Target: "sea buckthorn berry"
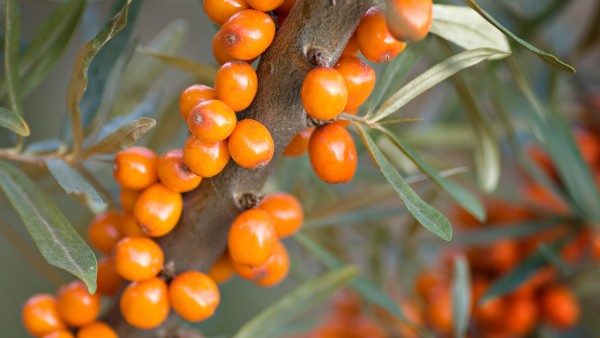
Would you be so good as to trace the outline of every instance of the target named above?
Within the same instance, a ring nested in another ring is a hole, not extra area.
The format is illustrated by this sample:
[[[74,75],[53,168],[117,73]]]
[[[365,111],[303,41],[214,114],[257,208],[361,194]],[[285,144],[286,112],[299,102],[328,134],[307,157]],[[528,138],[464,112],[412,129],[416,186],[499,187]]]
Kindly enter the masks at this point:
[[[274,286],[282,281],[287,275],[289,271],[289,256],[285,247],[279,240],[273,250],[271,257],[262,265],[258,267],[250,267],[235,263],[233,265],[235,272],[242,278],[252,281],[259,286],[268,287]]]
[[[340,72],[332,68],[317,67],[310,71],[305,78],[301,90],[301,97],[304,108],[311,117],[321,120],[329,120],[334,118],[343,112],[348,100],[348,92],[345,80]]]
[[[429,269],[420,272],[415,280],[415,290],[420,297],[424,300],[429,299],[432,294],[438,290],[442,289],[445,285],[445,277],[440,273],[437,270]]]
[[[382,10],[372,6],[363,18],[355,32],[360,51],[367,59],[373,62],[388,62],[395,58],[400,53],[404,50],[406,44],[394,38],[389,31],[387,26],[385,16]]]
[[[247,62],[239,61],[231,61],[224,64],[217,72],[215,79],[215,90],[218,99],[224,102],[228,105],[235,111],[241,111],[250,106],[257,92],[258,80],[255,70]]]
[[[135,146],[119,152],[114,158],[113,173],[116,180],[122,187],[134,190],[140,190],[147,187],[156,181],[158,177],[157,172],[158,156],[151,150],[145,147]]]
[[[100,321],[97,321],[80,328],[77,332],[77,338],[118,338],[117,334],[113,328],[104,322]]]
[[[39,336],[63,329],[66,327],[59,315],[55,297],[48,294],[39,294],[30,297],[24,305],[22,311],[22,320],[26,330],[31,334],[35,336]]]
[[[114,255],[115,269],[118,274],[125,279],[132,281],[143,280],[155,277],[161,270],[163,266],[164,258],[163,252],[161,248],[154,240],[144,237],[136,237],[130,238],[128,237],[121,240],[115,248]]]
[[[128,213],[124,213],[121,217],[120,230],[122,237],[146,237],[146,235],[141,228],[133,215]]]
[[[204,0],[203,3],[204,10],[207,16],[214,22],[219,25],[223,25],[231,16],[242,10],[250,8],[246,0]]]
[[[284,0],[282,4],[277,8],[274,10],[277,15],[280,16],[287,16],[293,7],[297,0]]]
[[[271,160],[274,154],[274,142],[268,129],[261,123],[252,119],[246,119],[239,122],[228,140],[228,147],[230,155],[239,166],[252,169],[261,168],[267,165]]]
[[[426,318],[429,325],[437,331],[441,333],[450,333],[453,327],[452,302],[451,294],[447,288],[446,288],[435,294],[437,295],[427,303]]]
[[[250,209],[241,213],[234,221],[230,228],[228,240],[228,247],[230,255],[233,261],[239,264],[251,267],[258,267],[265,263],[271,255],[274,247],[277,242],[277,236],[270,217],[267,212],[259,209]]]
[[[116,271],[114,264],[108,257],[104,257],[98,261],[97,280],[97,293],[104,295],[111,296],[115,294],[118,290],[123,281],[123,280]]]
[[[210,100],[197,105],[191,112],[187,122],[190,132],[200,140],[208,142],[217,142],[226,139],[233,131],[237,122],[237,118],[235,113],[231,107],[222,101],[218,100]]]
[[[262,200],[258,208],[267,212],[271,218],[278,237],[281,238],[290,236],[298,230],[302,224],[304,217],[302,207],[297,199],[292,195],[285,193],[277,193],[266,196],[266,198]]]
[[[376,75],[375,70],[358,57],[344,57],[346,58],[341,58],[335,66],[335,69],[339,71],[345,80],[348,93],[348,98],[346,106],[343,110],[347,111],[356,109],[365,102],[371,93],[375,85]]]
[[[163,236],[170,232],[177,224],[181,215],[183,204],[181,194],[173,191],[165,186],[161,183],[156,183],[143,191],[136,203],[134,211],[134,216],[143,232],[147,235],[153,237],[158,237]]]
[[[69,331],[65,329],[61,330],[55,331],[44,335],[40,337],[42,338],[74,338],[73,334]]]
[[[206,319],[212,316],[220,301],[220,295],[218,287],[215,283],[208,275],[194,271],[189,271],[180,274],[175,277],[170,284],[168,289],[169,301],[176,313],[184,319],[191,322],[198,322]]]
[[[241,60],[251,60],[261,55],[271,44],[275,35],[275,26],[274,22],[270,16],[257,10],[247,9],[239,12],[230,17],[222,26],[220,32],[220,38],[227,53],[236,59]]]
[[[342,50],[341,58],[348,57],[356,57],[359,51],[358,41],[356,35],[354,33],[348,41],[343,51]]]
[[[234,272],[233,263],[230,258],[228,252],[225,252],[212,266],[208,273],[209,276],[213,279],[216,284],[221,284],[229,280],[232,276]]]
[[[347,127],[350,123],[350,121],[348,120],[342,120],[341,119],[333,121],[333,123],[337,124],[343,127]],[[344,111],[344,113],[351,115],[357,115],[358,111],[358,108],[354,109]]]
[[[225,49],[220,39],[220,31],[214,35],[212,42],[212,49],[213,55],[219,64],[223,65],[224,64],[230,61],[232,61],[236,60],[236,59],[229,55]]]
[[[518,297],[512,296],[507,300],[506,309],[503,317],[503,321],[501,325],[505,331],[511,335],[520,337],[525,336],[534,328],[537,322],[538,314],[538,308],[535,299],[531,297]]]
[[[108,254],[121,237],[120,229],[121,215],[115,211],[106,211],[93,219],[88,229],[88,238],[93,247],[102,252]]]
[[[566,287],[558,285],[554,285],[543,290],[539,303],[540,309],[545,322],[558,329],[567,329],[577,324],[580,314],[580,309],[579,304],[574,294]]]
[[[230,157],[229,151],[227,145],[227,140],[216,142],[203,142],[192,135],[187,140],[184,146],[183,153],[183,160],[185,165],[193,172],[202,177],[212,177],[220,173],[225,167],[229,161]]]
[[[357,157],[356,148],[353,140],[349,133],[345,128],[335,124],[330,124],[317,128],[310,138],[309,145],[309,158],[313,169],[318,177],[328,183],[342,183],[350,181],[353,177],[357,167]]]
[[[313,128],[308,128],[296,134],[288,144],[283,152],[283,156],[292,157],[300,156],[306,153],[308,149],[308,145],[310,137],[315,129]]]
[[[180,113],[184,120],[187,121],[189,115],[193,108],[200,103],[209,100],[215,99],[216,97],[215,90],[212,88],[205,85],[195,84],[191,86],[186,88],[181,94],[179,103]]]
[[[430,28],[432,20],[432,9],[433,7],[432,0],[388,0],[386,13],[387,25],[392,35],[397,39],[401,41],[419,41],[426,37]]]
[[[151,329],[157,327],[164,322],[168,315],[170,309],[167,286],[163,280],[157,277],[145,280],[133,282],[126,288],[121,297],[120,302],[120,309],[124,318],[130,325],[140,329]]]
[[[120,203],[122,210],[128,212],[132,212],[134,208],[136,202],[141,192],[140,190],[132,190],[124,188],[122,188],[120,192]]]
[[[272,11],[281,6],[284,2],[284,0],[247,0],[248,4],[253,8],[260,11],[264,12],[268,12]]]
[[[190,191],[198,187],[201,182],[202,178],[191,171],[183,162],[183,149],[173,149],[168,151],[160,157],[159,161],[158,170],[159,180],[168,188],[178,193]]]
[[[67,325],[77,327],[91,323],[96,319],[100,311],[100,295],[97,293],[93,295],[89,293],[84,284],[78,280],[60,288],[57,294],[57,302],[58,312],[60,316]]]

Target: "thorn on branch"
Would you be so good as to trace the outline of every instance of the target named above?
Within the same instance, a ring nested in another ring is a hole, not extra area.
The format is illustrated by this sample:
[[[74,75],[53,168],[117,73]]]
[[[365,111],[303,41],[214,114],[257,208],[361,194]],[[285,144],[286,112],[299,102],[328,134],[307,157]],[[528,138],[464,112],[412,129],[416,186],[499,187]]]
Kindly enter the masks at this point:
[[[170,283],[173,278],[174,278],[176,273],[175,268],[175,263],[172,261],[168,261],[164,266],[163,270],[160,272],[159,277],[163,279],[168,284]]]
[[[257,207],[264,198],[266,196],[263,194],[250,193],[246,192],[248,193],[243,193],[240,197],[235,200],[237,200],[238,208],[245,210],[251,209]]]
[[[331,62],[330,57],[327,56],[327,54],[323,49],[319,48],[310,48],[306,51],[305,55],[308,62],[313,65],[321,67],[329,67],[329,66]]]

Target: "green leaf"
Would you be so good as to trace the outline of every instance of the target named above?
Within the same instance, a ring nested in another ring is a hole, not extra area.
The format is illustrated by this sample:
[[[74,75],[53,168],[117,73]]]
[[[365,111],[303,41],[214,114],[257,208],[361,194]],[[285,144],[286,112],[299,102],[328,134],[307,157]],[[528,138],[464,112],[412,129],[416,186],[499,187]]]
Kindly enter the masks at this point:
[[[492,227],[479,228],[476,230],[463,231],[456,234],[453,244],[464,246],[484,245],[499,241],[497,240],[510,239],[515,240],[528,237],[553,227],[559,224],[563,223],[568,220],[561,218],[553,218],[549,219],[506,224],[499,224]]]
[[[107,206],[95,188],[74,169],[66,163],[60,159],[50,159],[46,161],[47,168],[62,188],[69,194],[74,194],[83,198],[86,204],[90,206],[94,212],[104,210]]]
[[[355,267],[350,266],[328,272],[321,276],[308,281],[298,287],[286,295],[264,310],[255,317],[243,325],[233,336],[233,338],[254,338],[259,337],[263,338],[274,337],[278,330],[283,327],[295,317],[309,310],[319,304],[326,301],[332,294],[347,284],[359,274]]]
[[[484,19],[469,7],[437,4],[433,4],[433,19],[430,32],[467,50],[479,48],[490,48],[505,52],[506,54],[500,55],[496,58],[502,58],[511,53],[510,45],[503,33]],[[491,60],[496,57],[490,57]]]
[[[378,220],[399,216],[405,213],[405,210],[397,208],[369,208],[335,215],[327,217],[311,218],[305,219],[303,223],[303,228],[322,228],[336,226],[346,226],[350,224],[357,223],[372,222]]]
[[[507,54],[498,50],[487,48],[478,48],[460,53],[449,58],[431,68],[414,79],[407,84],[390,97],[374,115],[369,120],[370,123],[374,123],[383,119],[394,113],[418,96],[429,89],[453,75],[464,69],[472,66],[492,57],[496,57]]]
[[[468,262],[463,255],[455,257],[454,266],[454,276],[452,284],[452,293],[454,337],[457,338],[461,338],[465,337],[468,330],[471,305],[471,288],[469,267]]]
[[[207,66],[196,61],[184,57],[173,55],[165,54],[161,52],[142,47],[138,47],[137,52],[146,55],[151,56],[167,64],[197,77],[199,82],[203,84],[213,85],[217,70],[213,67]]]
[[[0,107],[0,127],[6,128],[12,131],[21,136],[30,136],[30,130],[28,125],[22,117],[18,114],[4,107]]]
[[[433,182],[445,191],[463,208],[480,221],[484,220],[486,216],[484,207],[480,201],[468,190],[440,176],[436,170],[432,168],[420,158],[420,156],[409,147],[407,143],[401,141],[399,137],[384,127],[379,128],[407,157],[408,157],[412,160],[414,164],[418,166],[420,170],[426,174]]]
[[[377,165],[387,181],[392,188],[404,202],[406,207],[416,220],[427,229],[441,238],[447,241],[451,240],[452,236],[452,228],[450,222],[444,215],[421,199],[408,184],[404,179],[385,157],[372,138],[367,133],[363,126],[355,124],[357,127],[366,147]]]
[[[0,160],[0,187],[4,192],[19,215],[40,251],[49,264],[68,271],[79,278],[86,284],[89,291],[93,293],[96,289],[97,262],[94,254],[85,242],[77,233],[63,214],[46,194],[33,182],[17,168],[6,162]]]
[[[3,56],[4,62],[4,71],[5,81],[7,85],[8,101],[11,111],[21,116],[23,115],[20,88],[19,70],[20,64],[20,26],[21,22],[19,5],[19,0],[4,0],[4,52]]]
[[[156,120],[149,118],[143,117],[136,120],[128,122],[123,125],[115,131],[104,138],[95,144],[87,148],[84,155],[86,157],[92,154],[101,153],[113,153],[124,149],[134,145],[137,140],[156,125]]]
[[[470,7],[478,13],[486,20],[496,27],[506,35],[529,50],[535,54],[547,63],[552,65],[564,71],[572,73],[576,72],[575,68],[562,61],[555,56],[539,49],[530,44],[517,36],[504,27],[480,7],[475,1],[471,0],[464,0]]]

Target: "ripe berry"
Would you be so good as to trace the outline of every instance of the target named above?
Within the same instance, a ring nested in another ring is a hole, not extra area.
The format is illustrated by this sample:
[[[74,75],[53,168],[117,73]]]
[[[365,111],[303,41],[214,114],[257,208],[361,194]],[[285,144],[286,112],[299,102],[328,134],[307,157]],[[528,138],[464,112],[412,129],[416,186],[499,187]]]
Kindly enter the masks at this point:
[[[354,175],[357,167],[357,157],[356,148],[353,140],[348,131],[344,128],[336,124],[330,124],[317,128],[311,137],[309,143],[309,158],[313,169],[318,177],[328,183],[341,183],[350,181]]]
[[[140,190],[132,190],[124,188],[122,188],[120,192],[120,202],[121,208],[125,211],[130,213],[133,212],[134,207],[137,200],[141,192]]]
[[[567,329],[577,324],[580,314],[580,308],[577,300],[574,294],[567,287],[556,285],[547,288],[543,291],[539,302],[540,310],[545,321],[552,326],[559,329]]]
[[[171,149],[162,155],[159,160],[158,169],[158,175],[161,182],[168,188],[178,193],[190,191],[198,187],[202,180],[202,177],[198,176],[185,166],[183,159],[183,149]]]
[[[122,187],[133,190],[140,190],[146,188],[157,180],[157,172],[158,156],[151,150],[145,147],[135,146],[119,152],[114,158],[113,173],[116,180]]]
[[[98,261],[97,282],[97,293],[101,295],[111,296],[115,294],[118,290],[123,281],[123,280],[116,271],[114,264],[108,257],[104,257]]]
[[[301,90],[301,97],[304,108],[311,117],[321,120],[329,120],[334,118],[343,112],[348,100],[348,92],[344,78],[340,72],[332,68],[317,67],[310,71],[305,78]]]
[[[30,297],[24,305],[22,311],[22,320],[26,330],[31,334],[35,336],[39,336],[63,329],[66,327],[59,315],[56,300],[52,295],[46,294],[40,294]]]
[[[506,310],[504,299],[500,298],[494,298],[480,305],[476,305],[475,309],[474,316],[478,321],[487,326],[496,326],[501,323],[505,314]]]
[[[212,49],[213,55],[217,61],[218,63],[222,65],[230,61],[232,61],[236,60],[236,59],[229,55],[225,49],[221,41],[220,36],[220,29],[214,36],[212,42]]]
[[[506,306],[506,310],[504,314],[503,321],[501,325],[505,331],[514,336],[522,337],[527,335],[533,329],[537,322],[538,314],[538,309],[534,298],[530,297],[517,297],[513,296],[508,299]]]
[[[90,224],[88,230],[88,238],[93,247],[102,252],[108,254],[121,237],[120,229],[121,215],[115,211],[107,211],[95,217]]]
[[[275,25],[270,16],[257,10],[247,9],[239,12],[230,17],[223,25],[220,32],[220,38],[227,53],[236,59],[241,60],[250,60],[259,56],[269,47],[273,40],[275,35]]]
[[[258,80],[255,70],[247,62],[239,61],[231,61],[223,64],[217,72],[215,79],[215,90],[217,98],[227,104],[235,111],[241,111],[250,106],[257,92]]]
[[[296,134],[288,144],[283,152],[283,155],[289,157],[293,157],[302,155],[307,152],[309,140],[315,128],[308,128]]]
[[[127,214],[122,214],[121,218],[120,231],[122,237],[146,237],[146,235],[141,228],[132,214],[126,213]]]
[[[261,168],[267,165],[271,160],[274,154],[274,142],[268,129],[261,123],[252,119],[246,119],[239,122],[228,140],[228,147],[230,155],[239,166],[252,169]]]
[[[144,237],[138,237],[130,238],[128,237],[123,239],[116,245],[114,255],[115,269],[118,274],[125,279],[132,281],[143,280],[155,277],[161,270],[163,266],[164,258],[163,252],[161,248],[154,240]]]
[[[417,277],[415,281],[415,290],[422,300],[426,300],[430,298],[433,293],[437,290],[441,289],[445,284],[445,279],[443,275],[436,270],[431,269],[422,271]]]
[[[277,236],[270,217],[265,211],[258,209],[250,209],[241,213],[234,221],[230,228],[228,240],[228,247],[230,255],[233,261],[239,264],[251,267],[258,267],[265,263],[271,255],[274,247],[277,242]]]
[[[101,321],[97,321],[80,328],[77,332],[77,338],[118,338],[117,334],[113,328],[107,324]]]
[[[349,57],[356,57],[359,51],[358,41],[356,35],[354,33],[348,41],[340,57],[340,58]]]
[[[223,25],[231,16],[240,11],[249,8],[249,6],[246,0],[204,0],[203,3],[204,10],[207,16],[214,22],[218,25]]]
[[[211,100],[216,98],[215,90],[213,88],[203,85],[197,84],[191,85],[193,86],[188,87],[181,93],[180,98],[179,104],[180,110],[180,114],[186,122],[190,113],[195,106],[204,101]]]
[[[170,232],[177,224],[181,215],[183,204],[181,194],[171,190],[160,183],[156,183],[143,191],[136,203],[134,211],[134,216],[143,232],[147,235],[153,237],[158,237],[163,236]]]
[[[386,17],[389,30],[395,38],[401,41],[418,41],[423,39],[428,34],[432,20],[432,0],[387,0],[387,6]]]
[[[262,200],[258,208],[267,212],[271,218],[278,237],[281,238],[290,236],[299,229],[303,221],[303,212],[302,207],[297,199],[292,195],[284,193],[276,193],[268,196]]]
[[[140,329],[151,329],[157,327],[164,322],[169,312],[170,307],[168,297],[167,285],[162,279],[156,277],[146,280],[133,282],[126,288],[121,297],[120,302],[120,306],[121,312],[124,318],[130,325]]]
[[[279,7],[283,4],[284,0],[247,0],[248,4],[253,8],[260,11],[265,12],[269,12],[274,10]]]
[[[62,330],[54,331],[50,333],[44,335],[40,337],[42,338],[75,338],[71,332],[65,329]]]
[[[96,319],[100,311],[100,295],[97,293],[93,295],[89,293],[84,284],[78,280],[60,288],[57,294],[57,306],[59,315],[67,325],[77,327],[91,323]]]
[[[180,274],[173,279],[168,288],[169,300],[171,305],[177,314],[187,321],[196,322],[204,320],[212,316],[220,301],[220,296],[218,288],[214,281],[208,275],[195,271],[189,271]]]
[[[281,282],[287,275],[289,271],[289,256],[285,247],[279,240],[273,249],[273,252],[271,256],[263,265],[254,268],[238,264],[234,262],[233,266],[237,274],[244,279],[252,281],[259,286],[268,287],[274,286]]]
[[[453,327],[452,304],[452,299],[449,290],[446,288],[437,293],[427,304],[427,309],[425,313],[430,326],[441,333],[450,333]]]
[[[208,273],[209,276],[213,279],[215,283],[220,284],[224,283],[230,279],[234,272],[233,268],[233,264],[229,255],[226,251],[212,266]]]
[[[388,62],[395,58],[400,53],[404,50],[406,44],[394,38],[389,31],[387,26],[385,16],[382,10],[372,6],[363,18],[356,31],[357,40],[361,53],[369,60],[373,62]]]
[[[230,157],[229,151],[227,145],[227,140],[216,142],[203,142],[192,135],[187,140],[184,146],[183,153],[183,160],[185,165],[194,173],[202,177],[212,177],[220,173],[225,167],[229,161]]]
[[[226,139],[233,131],[237,122],[237,118],[235,113],[231,107],[222,101],[218,100],[211,100],[201,103],[192,109],[187,122],[188,128],[195,137],[206,142],[217,142]]]
[[[344,57],[346,58],[341,58],[335,66],[335,69],[339,71],[345,80],[348,93],[348,100],[344,110],[347,111],[356,109],[367,100],[374,87],[376,78],[376,74],[373,68],[372,68],[358,57]]]

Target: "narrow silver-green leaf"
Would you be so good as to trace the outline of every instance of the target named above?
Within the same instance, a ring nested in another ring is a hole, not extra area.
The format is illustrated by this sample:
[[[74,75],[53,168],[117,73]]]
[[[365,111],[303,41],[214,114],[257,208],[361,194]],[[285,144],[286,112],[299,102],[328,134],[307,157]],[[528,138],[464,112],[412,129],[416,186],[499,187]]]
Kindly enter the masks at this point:
[[[301,285],[271,305],[241,327],[233,336],[233,338],[254,338],[258,337],[265,338],[274,337],[277,332],[295,317],[309,310],[315,306],[327,300],[335,292],[346,285],[354,278],[358,275],[358,270],[354,267],[350,266],[328,272],[323,275],[310,280]]]
[[[432,168],[425,162],[421,159],[419,155],[410,148],[407,143],[403,142],[400,138],[388,129],[381,127],[379,129],[408,157],[418,166],[420,170],[424,173],[435,183],[446,192],[463,208],[479,220],[483,221],[486,216],[485,209],[480,201],[468,190],[440,176],[436,170]]]
[[[490,15],[481,8],[475,1],[471,0],[464,0],[470,7],[478,13],[485,19],[501,31],[506,35],[532,52],[549,64],[556,66],[558,68],[567,72],[574,73],[576,72],[575,68],[557,58],[557,57],[553,55],[543,51],[530,44],[517,36],[504,27],[498,22]]]
[[[427,229],[441,238],[447,241],[451,240],[452,236],[452,228],[448,219],[436,209],[421,199],[392,165],[389,161],[383,154],[374,141],[368,134],[364,127],[355,123],[357,127],[366,147],[385,178],[393,189],[403,201],[407,209],[416,220]]]
[[[213,67],[207,66],[196,61],[183,57],[174,55],[164,54],[164,53],[146,48],[139,47],[136,52],[146,55],[151,56],[169,65],[196,76],[200,83],[211,85],[213,84],[217,69]]]
[[[20,26],[21,22],[20,17],[20,5],[18,0],[4,0],[3,13],[4,11],[4,51],[3,55],[4,61],[4,76],[7,87],[8,101],[10,108],[13,112],[21,116],[23,115],[20,91],[19,66],[20,68]]]
[[[85,150],[85,156],[97,153],[113,153],[124,149],[134,145],[136,141],[156,125],[156,120],[149,118],[143,117],[133,121],[127,122],[115,131],[93,145],[92,145]]]
[[[452,285],[452,294],[454,338],[464,338],[467,333],[469,325],[471,304],[471,288],[469,267],[468,262],[463,255],[460,255],[455,258],[454,265],[454,275]]]
[[[50,159],[46,161],[47,168],[62,188],[69,194],[74,194],[82,197],[87,204],[93,207],[93,211],[98,210],[103,210],[107,206],[100,195],[93,186],[74,169],[62,160],[60,159]]]
[[[0,106],[0,127],[6,128],[12,131],[21,136],[30,136],[30,130],[28,125],[22,117],[18,114],[9,109]]]
[[[382,106],[368,121],[374,123],[383,119],[394,113],[418,96],[429,89],[453,75],[464,69],[475,65],[491,57],[498,57],[506,54],[505,52],[489,48],[479,48],[468,50],[453,56],[445,60],[426,71],[414,79],[404,86],[388,99]]]
[[[96,289],[96,283],[97,263],[95,255],[85,242],[77,233],[63,214],[46,194],[41,190],[24,174],[18,169],[7,162],[0,161],[0,186],[19,215],[40,251],[49,264],[68,271],[82,280],[87,286],[89,291],[93,293]]]

